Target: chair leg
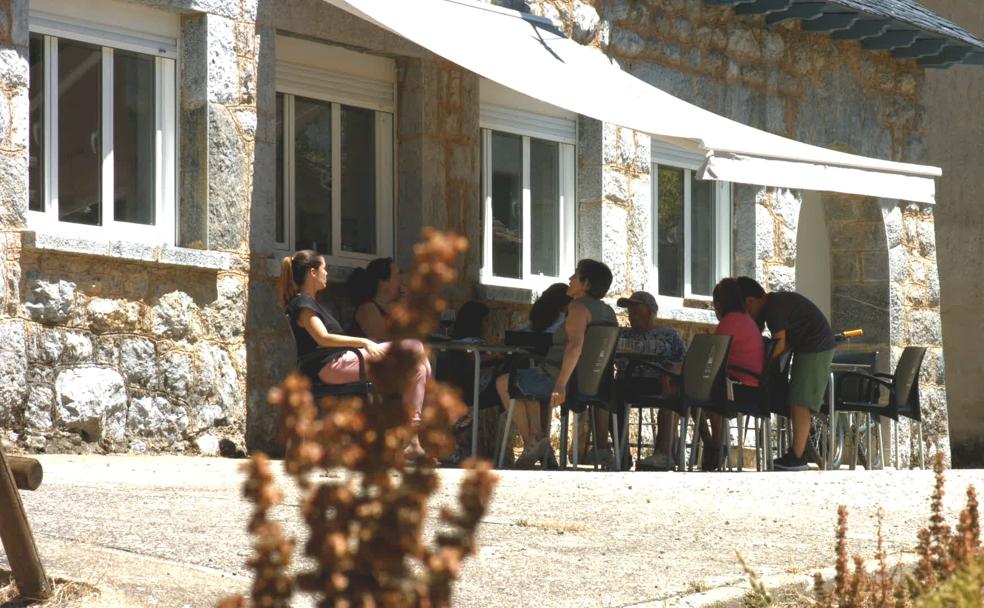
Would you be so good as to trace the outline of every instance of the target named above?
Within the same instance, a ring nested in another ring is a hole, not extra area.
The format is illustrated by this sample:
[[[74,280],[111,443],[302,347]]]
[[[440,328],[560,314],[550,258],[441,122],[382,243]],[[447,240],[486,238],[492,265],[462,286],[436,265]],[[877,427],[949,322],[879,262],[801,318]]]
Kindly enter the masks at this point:
[[[560,444],[560,465],[562,470],[566,470],[567,466],[568,444],[569,422],[569,413],[566,408],[562,408],[561,415]]]
[[[594,455],[593,456],[597,454],[598,446],[600,439],[597,435],[596,430],[596,415],[594,406],[588,406],[589,420],[590,427],[588,435],[589,442],[586,447],[592,451],[587,453]],[[592,458],[592,467],[594,470],[598,470],[599,466],[597,462],[597,458]]]
[[[884,453],[883,427],[883,423],[880,418],[877,425],[878,443],[878,450],[879,458],[880,470],[884,470],[886,466],[887,459]]]
[[[620,443],[621,448],[620,453],[621,454],[619,464],[621,471],[621,459],[625,458],[626,456],[631,457],[631,450],[628,442],[629,440],[629,435],[628,431],[630,424],[631,408],[626,405],[623,409],[625,416],[625,424],[621,430]],[[642,413],[640,409],[639,412],[640,417]]]
[[[678,466],[681,471],[687,471],[686,446],[686,438],[688,426],[689,414],[689,408],[684,408],[681,416],[680,425],[680,435],[677,448]]]
[[[920,469],[926,469],[925,460],[925,450],[923,432],[923,426],[921,420],[918,423],[918,433],[920,460]]]
[[[755,459],[756,471],[759,472],[763,471],[762,462],[764,453],[763,451],[762,440],[763,436],[761,430],[761,418],[756,417],[754,422],[755,428]]]
[[[619,432],[617,415],[613,412],[609,414],[611,417],[612,431],[614,446],[615,464],[617,472],[622,470],[621,464],[622,460],[621,445]]]
[[[503,468],[504,456],[510,436],[511,424],[515,403],[515,399],[510,399],[509,407],[507,411],[505,425],[503,430],[501,446],[499,451],[497,468]],[[472,423],[477,424],[478,420],[473,420]]]
[[[765,471],[773,471],[772,445],[771,444],[772,440],[771,436],[772,430],[771,414],[764,419],[764,439],[763,443],[764,451],[763,463]]]
[[[829,438],[829,445],[827,470],[834,470],[834,464],[836,445],[837,424],[836,407],[836,399],[834,393],[834,377],[832,372],[829,378],[828,394]]]
[[[580,420],[581,414],[576,412],[575,411],[573,418],[573,431],[572,447],[573,451],[572,456],[573,468],[577,470],[579,462],[579,440]]]
[[[691,471],[695,470],[703,449],[704,447],[700,432],[703,421],[703,413],[702,409],[698,408],[696,418],[690,456],[688,469]]]
[[[858,458],[858,432],[857,417],[856,413],[852,413],[849,415],[850,425],[850,438],[852,451],[852,455],[849,469],[853,471],[856,469]]]
[[[725,470],[729,471],[729,472],[733,470],[733,466],[731,454],[731,439],[730,435],[731,425],[731,420],[725,419],[723,443],[724,453],[724,462]]]
[[[899,451],[900,444],[899,443],[899,426],[898,421],[894,421],[892,425],[892,429],[893,433],[892,439],[894,444],[894,459],[893,457],[895,471],[899,469],[900,462]]]

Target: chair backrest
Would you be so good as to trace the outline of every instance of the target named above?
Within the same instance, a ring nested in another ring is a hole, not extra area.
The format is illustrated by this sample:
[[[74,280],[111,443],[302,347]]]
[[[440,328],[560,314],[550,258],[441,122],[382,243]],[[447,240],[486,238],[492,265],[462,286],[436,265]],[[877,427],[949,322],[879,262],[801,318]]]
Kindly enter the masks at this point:
[[[597,396],[601,389],[606,373],[611,373],[613,355],[622,329],[615,324],[592,323],[587,328],[582,351],[575,370],[577,391],[580,395],[591,397]]]
[[[698,402],[708,402],[723,393],[726,371],[725,366],[733,337],[725,335],[696,334],[687,351],[683,365],[683,396],[687,401]]]
[[[840,377],[844,372],[834,371],[835,384],[838,388],[836,397],[842,401],[878,403],[879,399],[879,385],[863,378],[852,376],[845,378],[841,382]],[[878,365],[880,357],[878,351],[862,352],[835,352],[833,359],[833,363],[849,364],[869,367],[869,373],[873,374],[879,371]]]
[[[909,346],[903,350],[895,370],[891,398],[890,406],[895,408],[899,414],[918,421],[921,417],[918,389],[920,369],[927,349],[926,347]]]

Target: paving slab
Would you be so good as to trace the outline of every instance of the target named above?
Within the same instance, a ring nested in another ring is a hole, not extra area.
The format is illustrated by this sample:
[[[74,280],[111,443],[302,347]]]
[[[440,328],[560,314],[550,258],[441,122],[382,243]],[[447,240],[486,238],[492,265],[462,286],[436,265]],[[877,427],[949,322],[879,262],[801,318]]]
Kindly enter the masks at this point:
[[[773,473],[629,473],[504,471],[479,537],[480,555],[466,563],[455,604],[464,607],[518,606],[559,607],[698,606],[741,596],[746,578],[734,554],[737,550],[769,581],[797,581],[832,563],[837,504],[846,504],[851,512],[848,537],[852,553],[875,554],[877,510],[884,509],[884,535],[893,559],[912,554],[917,530],[926,523],[932,482],[930,471],[843,471],[833,472]],[[176,456],[103,456],[41,455],[46,477],[39,491],[22,494],[48,573],[96,585],[113,601],[104,605],[197,607],[213,606],[224,595],[248,591],[250,539],[244,530],[250,507],[240,496],[240,461]],[[954,520],[962,505],[966,484],[984,485],[984,471],[949,471],[946,505]],[[274,512],[292,534],[302,534],[298,493],[287,480],[285,504]],[[441,471],[442,485],[433,506],[451,503],[463,472],[452,469]],[[297,606],[311,605],[301,597]]]

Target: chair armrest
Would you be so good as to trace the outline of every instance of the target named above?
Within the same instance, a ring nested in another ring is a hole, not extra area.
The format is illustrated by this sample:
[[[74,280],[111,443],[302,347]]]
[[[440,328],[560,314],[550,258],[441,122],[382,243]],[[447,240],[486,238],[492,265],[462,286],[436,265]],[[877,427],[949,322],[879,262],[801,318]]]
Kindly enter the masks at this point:
[[[355,353],[359,362],[359,382],[367,382],[367,374],[365,358],[360,349],[353,347],[324,347],[316,350],[302,357],[298,357],[298,366],[301,367],[311,362],[325,359],[329,356],[346,352],[351,352]]]
[[[885,380],[874,375],[853,371],[847,371],[845,372],[839,372],[835,388],[837,394],[841,391],[843,383],[849,378],[857,378],[865,381],[874,383],[892,389],[892,382]]]
[[[629,363],[626,368],[625,377],[632,377],[636,369],[641,366],[672,378],[678,380],[683,377],[682,375],[674,372],[661,364],[657,362],[638,359],[629,360]]]
[[[732,372],[737,372],[754,378],[758,380],[763,380],[763,373],[757,373],[753,371],[743,367],[735,365],[727,365],[727,371]]]

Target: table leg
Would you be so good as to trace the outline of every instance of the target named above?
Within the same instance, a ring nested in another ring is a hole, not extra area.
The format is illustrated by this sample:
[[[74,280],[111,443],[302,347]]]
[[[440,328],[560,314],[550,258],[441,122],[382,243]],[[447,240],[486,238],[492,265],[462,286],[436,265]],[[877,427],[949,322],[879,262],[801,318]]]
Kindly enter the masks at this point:
[[[835,385],[834,380],[834,374],[830,372],[829,379],[829,388],[828,392],[829,410],[829,439],[828,462],[827,470],[833,470],[834,464],[836,445],[836,438],[837,422],[834,389]]]
[[[472,419],[472,440],[471,453],[472,457],[477,457],[478,443],[479,411],[480,380],[481,366],[481,354],[477,349],[474,353],[474,374]],[[508,433],[508,427],[505,432]]]

